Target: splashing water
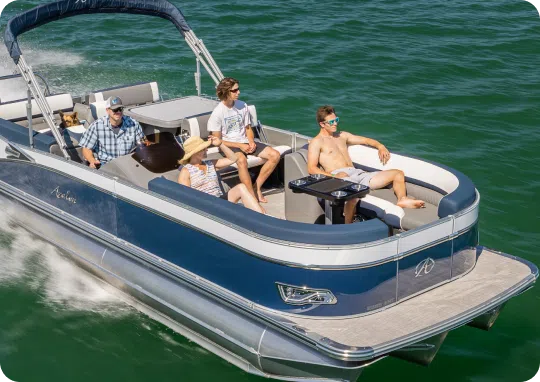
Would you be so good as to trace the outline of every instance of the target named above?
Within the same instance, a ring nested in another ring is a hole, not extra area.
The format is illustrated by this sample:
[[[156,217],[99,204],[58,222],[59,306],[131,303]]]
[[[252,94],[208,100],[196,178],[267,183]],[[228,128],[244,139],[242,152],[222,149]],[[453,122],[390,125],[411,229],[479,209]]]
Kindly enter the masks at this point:
[[[104,284],[77,266],[61,253],[52,245],[38,239],[16,223],[13,217],[13,206],[6,203],[0,203],[1,208],[0,217],[0,283],[4,285],[22,285],[39,294],[45,304],[54,310],[83,311],[89,311],[103,315],[119,317],[129,314],[133,311],[131,307],[123,301],[119,292],[115,293],[105,288]]]
[[[44,50],[37,48],[23,46],[22,49],[28,63],[34,71],[42,71],[46,73],[49,69],[60,68],[75,67],[81,65],[84,61],[84,56],[73,53],[57,50]],[[27,94],[27,88],[22,78],[15,78],[14,79],[4,80],[0,81],[0,102],[6,102],[26,98]],[[8,75],[17,74],[18,72],[17,68],[7,53],[7,52],[0,50],[0,77]],[[51,88],[51,92],[63,91],[66,89],[57,89]],[[4,41],[0,38],[0,47]]]

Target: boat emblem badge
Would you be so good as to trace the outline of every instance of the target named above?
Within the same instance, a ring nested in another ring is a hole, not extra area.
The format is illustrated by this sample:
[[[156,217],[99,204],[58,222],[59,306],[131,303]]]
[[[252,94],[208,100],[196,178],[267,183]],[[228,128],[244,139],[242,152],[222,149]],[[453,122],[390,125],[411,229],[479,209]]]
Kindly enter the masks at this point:
[[[431,258],[428,257],[420,262],[416,267],[415,272],[415,278],[424,275],[428,274],[431,272],[435,265],[435,261]]]
[[[65,192],[60,191],[59,186],[57,186],[52,192],[51,190],[51,194],[53,194],[59,199],[63,199],[70,203],[75,204],[76,204],[76,199],[72,194],[71,196],[70,191]]]

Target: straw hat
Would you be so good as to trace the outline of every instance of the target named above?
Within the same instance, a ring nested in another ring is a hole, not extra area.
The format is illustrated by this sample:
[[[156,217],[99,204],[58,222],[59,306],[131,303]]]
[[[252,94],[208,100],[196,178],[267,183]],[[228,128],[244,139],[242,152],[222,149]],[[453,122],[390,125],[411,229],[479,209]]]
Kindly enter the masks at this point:
[[[183,146],[185,153],[183,157],[179,162],[180,164],[184,165],[188,163],[190,158],[195,154],[207,148],[211,145],[211,141],[205,141],[197,136],[193,136],[188,139],[184,142]]]

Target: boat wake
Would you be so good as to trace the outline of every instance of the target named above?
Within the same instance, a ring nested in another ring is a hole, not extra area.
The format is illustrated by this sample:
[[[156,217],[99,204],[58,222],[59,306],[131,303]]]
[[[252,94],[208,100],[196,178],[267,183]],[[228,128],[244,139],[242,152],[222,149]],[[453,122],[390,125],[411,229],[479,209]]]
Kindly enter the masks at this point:
[[[16,223],[11,213],[9,204],[0,203],[1,208],[0,217],[0,284],[4,286],[14,286],[28,288],[40,295],[44,304],[56,311],[60,310],[92,312],[107,316],[120,317],[130,314],[134,311],[120,296],[114,293],[114,289],[108,288],[98,280],[74,264],[55,247],[37,238]]]
[[[34,69],[38,71],[46,69],[49,71],[55,67],[59,67],[63,69],[70,67],[76,67],[84,63],[84,56],[74,53],[51,50],[44,50],[37,48],[25,47],[25,55],[32,64]],[[26,86],[24,82],[20,77],[14,79],[2,81],[2,85],[0,88],[0,102],[6,102],[26,98],[27,94]],[[0,54],[0,77],[18,73],[17,68],[7,53],[2,51]],[[0,39],[0,45],[3,45],[3,39]],[[50,89],[54,93],[55,89]]]

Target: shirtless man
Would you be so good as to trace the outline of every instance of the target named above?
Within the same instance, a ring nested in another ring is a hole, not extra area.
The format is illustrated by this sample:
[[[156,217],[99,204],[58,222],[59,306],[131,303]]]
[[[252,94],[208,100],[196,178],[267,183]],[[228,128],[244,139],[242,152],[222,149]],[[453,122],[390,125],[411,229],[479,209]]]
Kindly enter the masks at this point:
[[[393,182],[393,191],[398,199],[397,205],[403,208],[421,208],[425,206],[425,202],[411,198],[406,195],[405,177],[403,171],[395,169],[382,171],[368,172],[355,168],[348,152],[348,145],[367,145],[377,149],[381,163],[386,164],[390,158],[390,154],[384,145],[373,139],[337,131],[339,120],[332,106],[321,106],[317,112],[317,121],[320,127],[320,133],[310,141],[308,151],[308,173],[313,174],[322,174],[344,179],[376,189],[382,188]],[[344,211],[345,217],[345,223],[352,223],[356,205],[360,199],[353,199],[346,202]],[[319,164],[323,169],[319,169]]]

